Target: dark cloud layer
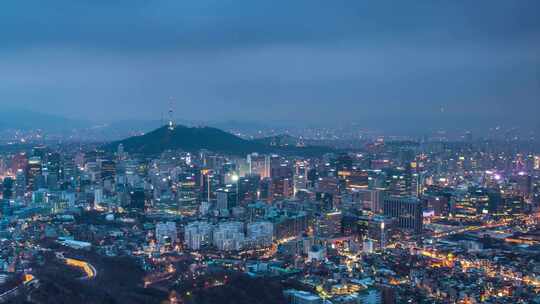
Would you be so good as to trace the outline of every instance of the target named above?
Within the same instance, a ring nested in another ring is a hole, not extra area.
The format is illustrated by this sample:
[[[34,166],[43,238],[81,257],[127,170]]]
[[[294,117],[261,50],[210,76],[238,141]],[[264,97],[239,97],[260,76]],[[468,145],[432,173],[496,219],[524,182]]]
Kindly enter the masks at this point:
[[[408,124],[410,128],[422,128],[413,122],[430,120],[453,125],[458,121],[469,126],[497,124],[532,126],[539,123],[540,102],[540,1],[380,1],[304,0],[288,1],[200,0],[194,1],[106,0],[9,0],[2,3],[0,11],[0,105],[12,104],[73,117],[106,120],[133,118],[156,118],[166,109],[168,97],[174,96],[178,115],[186,119],[298,120],[302,122],[335,123],[345,121],[395,125]]]

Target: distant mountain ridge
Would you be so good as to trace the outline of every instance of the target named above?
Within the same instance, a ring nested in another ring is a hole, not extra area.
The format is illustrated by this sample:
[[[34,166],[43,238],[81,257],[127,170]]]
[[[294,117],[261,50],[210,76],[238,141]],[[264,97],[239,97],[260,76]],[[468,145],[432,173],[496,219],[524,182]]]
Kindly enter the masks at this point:
[[[40,113],[23,109],[16,109],[4,108],[0,110],[0,130],[14,129],[27,130],[35,130],[39,129],[52,132],[66,132],[72,129],[89,127],[88,123],[59,116],[50,114]]]
[[[298,138],[288,135],[277,135],[275,136],[265,137],[254,139],[254,141],[255,141],[262,144],[273,146],[293,146],[297,145],[300,140]]]
[[[108,150],[113,150],[117,148],[119,144],[122,144],[126,152],[141,154],[157,154],[167,150],[181,150],[194,152],[203,149],[226,154],[235,155],[245,155],[253,152],[270,153],[295,154],[300,155],[312,155],[320,153],[331,152],[331,148],[321,147],[288,147],[272,146],[264,142],[253,140],[246,140],[232,134],[216,128],[210,127],[189,127],[178,125],[172,130],[165,126],[161,127],[148,133],[138,136],[130,137],[123,140],[112,142],[104,147]]]

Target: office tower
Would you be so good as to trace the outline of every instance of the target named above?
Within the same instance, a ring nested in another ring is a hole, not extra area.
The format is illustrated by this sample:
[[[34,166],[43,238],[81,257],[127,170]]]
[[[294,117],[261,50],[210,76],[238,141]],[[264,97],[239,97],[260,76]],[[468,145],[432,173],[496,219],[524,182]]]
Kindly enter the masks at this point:
[[[194,215],[199,209],[197,188],[194,176],[188,175],[190,176],[182,176],[182,177],[177,184],[178,189],[177,193],[177,197],[179,204],[179,212],[184,215]]]
[[[334,195],[332,193],[322,192],[317,192],[316,195],[316,201],[319,203],[321,212],[322,211],[330,211],[335,209],[334,199]]]
[[[308,180],[306,175],[295,175],[293,178],[293,187],[294,195],[301,191],[307,191],[308,187]]]
[[[384,215],[395,219],[398,228],[409,230],[416,234],[420,234],[422,231],[422,220],[423,222],[422,204],[420,200],[414,197],[398,196],[389,196],[384,199],[383,210]]]
[[[370,217],[367,221],[367,235],[368,239],[373,240],[378,246],[376,247],[383,250],[386,246],[387,242],[392,236],[392,231],[395,227],[394,226],[395,220],[387,217],[381,216]]]
[[[101,162],[101,179],[104,180],[113,179],[116,175],[116,164],[114,161],[110,160],[104,160],[102,161]]]
[[[103,189],[101,188],[96,188],[94,191],[94,203],[95,205],[99,205],[103,203]]]
[[[272,155],[269,160],[270,166],[270,177],[273,179],[278,179],[291,178],[293,177],[293,173],[294,171],[291,163],[287,160],[277,155]]]
[[[276,199],[289,198],[293,196],[294,194],[294,188],[292,179],[288,178],[276,178],[271,180],[271,194],[272,198]]]
[[[487,191],[488,203],[488,210],[490,214],[494,214],[499,212],[499,211],[503,209],[503,200],[500,191],[492,190],[491,189]]]
[[[515,194],[518,195],[526,197],[530,195],[532,192],[532,177],[526,173],[525,172],[521,172],[516,175],[511,177],[509,183],[513,186]]]
[[[314,186],[316,185],[320,177],[319,171],[317,169],[313,168],[307,170],[307,178],[309,182],[309,185],[313,187]]]
[[[354,169],[352,170],[346,170],[338,171],[338,175],[340,179],[342,187],[349,189],[366,189],[369,185],[368,180],[368,175],[367,171]]]
[[[283,162],[282,158],[279,156],[274,154],[269,157],[269,170],[270,178],[278,178],[282,177],[281,172],[281,166]]]
[[[353,193],[358,196],[358,201],[361,207],[364,209],[370,210],[375,213],[382,213],[382,206],[384,191],[376,189],[358,189]]]
[[[136,188],[130,192],[129,198],[130,203],[130,207],[135,209],[144,210],[146,201],[146,195],[144,189],[140,188]]]
[[[269,178],[270,176],[270,157],[266,155],[260,155],[257,153],[252,153],[247,156],[247,161],[249,169],[249,173],[258,175],[262,178],[260,179]]]
[[[60,170],[61,162],[61,157],[60,153],[55,152],[51,152],[47,154],[45,166],[47,167],[49,174],[54,174],[58,175]]]
[[[29,190],[36,190],[38,187],[37,182],[42,173],[42,165],[41,158],[36,156],[30,158],[28,162],[27,173],[27,186]]]
[[[15,184],[14,180],[10,177],[5,177],[2,182],[3,190],[2,197],[7,200],[12,198],[13,196],[14,184]]]
[[[425,195],[422,197],[425,202],[428,211],[433,211],[434,216],[446,216],[449,214],[450,210],[449,198],[447,196],[443,195]]]
[[[308,165],[307,161],[296,161],[293,179],[294,193],[294,195],[300,191],[305,191],[309,188],[308,169]]]
[[[316,231],[316,235],[321,238],[331,238],[340,235],[342,231],[342,217],[343,217],[341,212],[328,212],[318,216],[315,227]]]
[[[125,160],[127,157],[127,153],[125,152],[123,144],[119,144],[117,148],[117,151],[116,156],[118,160]]]
[[[28,159],[25,153],[19,153],[15,155],[14,155],[12,159],[11,160],[11,171],[13,172],[17,172],[18,170],[22,170],[26,172],[27,167],[28,163]]]
[[[338,184],[339,182],[337,178],[335,177],[322,177],[318,179],[316,183],[316,187],[318,192],[323,192],[327,193],[336,194],[339,192],[339,188]]]
[[[23,197],[25,194],[27,189],[26,176],[25,172],[21,169],[18,169],[16,172],[15,191],[17,197]]]
[[[396,169],[385,169],[384,172],[385,178],[384,187],[388,190],[389,194],[399,196],[409,196],[412,192],[411,188],[412,184],[412,173],[410,167],[407,167],[407,169],[402,168]]]
[[[212,184],[213,172],[209,169],[202,169],[200,172],[199,187],[200,185],[200,198],[201,200],[210,201],[212,192],[213,191]]]
[[[255,201],[259,199],[259,193],[260,177],[257,175],[249,175],[244,177],[243,177],[238,180],[239,195],[238,199],[240,206],[245,202],[250,202]]]
[[[218,210],[223,210],[230,209],[236,206],[237,200],[237,194],[235,188],[232,186],[228,186],[230,187],[227,187],[216,190],[216,198],[217,204],[216,206]]]
[[[306,231],[308,227],[308,217],[307,213],[303,211],[298,211],[300,212],[289,213],[285,215],[276,214],[273,216],[267,219],[272,222],[274,226],[274,235],[276,239],[281,239],[285,238],[296,237],[300,235]]]

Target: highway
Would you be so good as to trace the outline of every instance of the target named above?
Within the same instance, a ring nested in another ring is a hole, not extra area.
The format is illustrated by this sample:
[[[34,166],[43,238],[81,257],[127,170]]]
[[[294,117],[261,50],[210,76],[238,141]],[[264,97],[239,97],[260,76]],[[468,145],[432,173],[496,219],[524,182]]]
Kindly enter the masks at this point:
[[[75,259],[69,258],[65,258],[64,261],[67,265],[79,268],[83,270],[85,272],[86,276],[82,278],[87,280],[94,279],[97,275],[97,271],[94,266],[87,262]]]

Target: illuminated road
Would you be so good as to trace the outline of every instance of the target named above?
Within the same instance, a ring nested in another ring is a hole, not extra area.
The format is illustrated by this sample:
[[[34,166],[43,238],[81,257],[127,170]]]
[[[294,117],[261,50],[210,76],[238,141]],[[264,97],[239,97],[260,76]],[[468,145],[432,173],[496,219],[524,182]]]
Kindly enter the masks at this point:
[[[500,220],[496,222],[486,224],[479,226],[469,226],[450,231],[435,233],[432,234],[431,237],[436,238],[442,238],[447,237],[451,235],[459,234],[468,232],[479,231],[489,229],[504,227],[510,225],[513,221],[520,220],[524,220],[534,218],[539,218],[540,214],[535,214],[531,215],[525,215],[517,216],[510,218],[505,218]]]
[[[27,274],[24,277],[24,281],[20,285],[13,288],[1,294],[0,295],[0,303],[4,303],[6,302],[12,297],[17,295],[21,286],[31,286],[33,282],[37,282],[37,281],[33,275]]]
[[[442,254],[433,250],[427,249],[420,250],[421,255],[443,262],[446,266],[451,265],[455,262],[460,262],[463,268],[473,268],[484,272],[489,277],[500,277],[506,280],[520,282],[533,287],[540,288],[540,280],[530,277],[520,277],[510,271],[503,269],[490,261],[489,262],[473,259],[469,259]],[[496,222],[487,224],[480,226],[470,226],[457,230],[441,233],[431,235],[436,238],[442,238],[450,235],[474,231],[485,230],[509,226],[515,221],[536,220],[540,218],[540,213],[536,213],[531,215],[523,215],[502,219]]]
[[[439,253],[432,250],[422,250],[421,255],[434,259],[442,261],[449,266],[455,262],[460,262],[463,268],[472,268],[477,269],[482,271],[489,277],[501,277],[507,280],[517,281],[536,287],[540,287],[540,280],[528,277],[523,278],[519,277],[512,273],[499,268],[491,262],[481,261],[476,260],[472,259],[467,259],[459,257],[450,256]]]
[[[75,267],[80,269],[84,271],[86,275],[86,276],[81,279],[92,279],[96,277],[98,273],[94,266],[91,264],[85,261],[80,260],[71,258],[65,258],[63,253],[61,252],[57,252],[56,257],[61,260],[69,266]]]
[[[97,275],[97,271],[94,266],[87,262],[80,260],[69,258],[63,258],[64,262],[69,266],[72,266],[80,269],[84,271],[86,275],[86,276],[82,278],[87,280],[94,279]]]

